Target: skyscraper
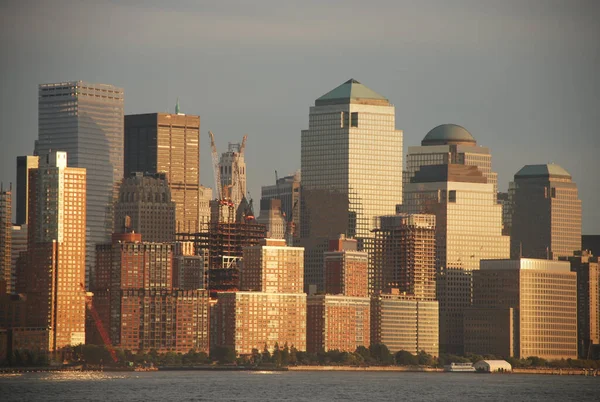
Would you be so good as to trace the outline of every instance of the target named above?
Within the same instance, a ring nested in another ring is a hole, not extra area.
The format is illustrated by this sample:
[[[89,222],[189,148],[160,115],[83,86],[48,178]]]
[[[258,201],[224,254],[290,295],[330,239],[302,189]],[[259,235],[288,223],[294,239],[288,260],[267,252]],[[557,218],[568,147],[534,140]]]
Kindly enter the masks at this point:
[[[494,188],[494,192],[497,192],[497,173],[492,171],[491,162],[491,154],[489,148],[477,145],[476,139],[464,127],[453,124],[442,124],[429,131],[422,141],[420,146],[409,147],[406,162],[406,168],[403,179],[405,185],[409,183],[421,166],[445,164],[459,164],[477,166],[479,170],[487,180]]]
[[[306,247],[305,264],[305,287],[314,283],[319,290],[323,290],[323,252],[327,249],[327,240],[341,233],[359,240],[359,248],[368,250],[371,244],[377,216],[394,213],[394,205],[402,202],[402,131],[395,129],[395,108],[387,99],[355,80],[351,79],[317,99],[309,114],[309,128],[301,133],[301,164],[302,178],[301,201],[301,244]]]
[[[368,253],[357,251],[357,241],[354,239],[347,239],[344,235],[340,235],[338,239],[330,240],[328,251],[324,253],[324,286],[326,294],[339,295],[343,295],[353,297],[367,297],[369,293],[368,286]]]
[[[463,333],[463,311],[471,305],[471,271],[479,269],[479,263],[481,259],[509,258],[509,237],[502,235],[502,206],[497,203],[497,197],[493,184],[489,183],[477,166],[457,164],[448,165],[423,165],[404,187],[404,204],[398,206],[398,212],[432,214],[436,215],[436,249],[437,273],[436,290],[440,313],[440,351],[451,353],[462,353]]]
[[[238,217],[241,211],[237,211],[242,201],[246,196],[246,166],[244,157],[245,151],[246,137],[245,135],[241,143],[229,143],[227,151],[222,153],[219,161],[219,165],[221,182],[221,188],[226,190],[225,198],[230,198]]]
[[[132,172],[157,173],[164,173],[171,189],[171,197],[176,205],[176,233],[196,233],[207,229],[209,215],[201,215],[201,210],[206,214],[208,210],[202,207],[200,199],[204,188],[200,184],[199,154],[200,146],[199,133],[200,117],[195,115],[160,113],[129,115],[125,116],[125,174],[127,178]]]
[[[11,280],[12,274],[12,257],[11,253],[12,239],[12,193],[10,190],[6,191],[0,183],[0,294],[7,293],[11,293],[13,285]]]
[[[514,260],[487,260],[481,262],[481,269],[473,272],[473,308],[466,309],[464,322],[465,334],[465,352],[493,354],[494,356],[524,358],[535,356],[549,360],[560,359],[577,358],[577,274],[570,271],[570,264],[565,261],[553,261],[523,258]]]
[[[384,216],[380,217],[380,227],[376,229],[374,258],[375,272],[372,282],[374,286],[373,293],[385,292],[390,288],[398,288],[400,292],[413,296],[418,300],[436,300],[436,266],[435,215],[421,214],[396,214],[398,215]]]
[[[26,225],[28,216],[28,198],[29,176],[29,170],[38,167],[38,156],[17,156],[17,172],[16,205],[16,225]]]
[[[515,184],[513,214],[511,233],[511,258],[517,258],[521,257],[557,259],[562,256],[566,257],[574,255],[575,250],[581,250],[581,201],[578,197],[578,190],[569,173],[561,167],[555,164],[544,165],[526,165],[515,174],[514,179]]]
[[[286,240],[290,246],[300,238],[300,199],[301,173],[298,169],[294,174],[277,179],[276,183],[272,185],[261,186],[261,210],[263,201],[275,199],[281,199],[281,209],[284,215],[285,213],[286,225],[289,221],[290,226],[285,229],[289,231]]]
[[[256,220],[257,223],[266,225],[267,230],[267,238],[280,239],[284,239],[286,228],[286,221],[281,209],[281,200],[274,198],[272,199],[261,199],[260,204],[260,215]]]
[[[90,272],[95,264],[95,244],[110,241],[110,236],[113,230],[113,208],[117,193],[119,181],[123,178],[123,114],[124,102],[123,89],[111,85],[86,83],[81,81],[39,85],[38,103],[39,111],[39,137],[36,143],[36,155],[45,155],[52,151],[67,151],[70,167],[87,168],[87,209],[86,278],[89,279]]]
[[[175,223],[176,205],[171,199],[171,191],[164,174],[145,174],[137,172],[123,179],[119,192],[118,200],[115,206],[115,230],[120,232],[127,216],[132,220],[130,229],[142,235],[146,242],[175,242]]]
[[[86,211],[86,169],[67,167],[67,152],[53,152],[40,155],[39,168],[30,170],[29,216],[28,235],[28,258],[27,271],[17,273],[27,277],[25,288],[28,308],[27,319],[27,326],[48,329],[45,333],[44,350],[54,351],[66,346],[85,343],[85,293],[83,287],[85,279]]]

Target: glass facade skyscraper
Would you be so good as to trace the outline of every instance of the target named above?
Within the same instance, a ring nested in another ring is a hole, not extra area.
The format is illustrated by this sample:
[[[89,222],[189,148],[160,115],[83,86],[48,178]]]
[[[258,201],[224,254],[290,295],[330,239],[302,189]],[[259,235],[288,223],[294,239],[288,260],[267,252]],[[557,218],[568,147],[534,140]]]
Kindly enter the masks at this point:
[[[451,164],[443,165],[422,166],[404,189],[404,204],[398,206],[398,212],[415,213],[427,213],[436,215],[436,250],[437,272],[436,290],[440,313],[440,351],[452,353],[462,353],[463,335],[463,313],[471,304],[471,271],[479,269],[480,259],[503,259],[509,256],[509,236],[502,236],[502,206],[497,202],[493,184],[489,183],[476,166]]]
[[[395,129],[395,108],[387,99],[355,80],[351,79],[316,100],[309,114],[309,128],[301,133],[301,163],[302,179],[301,202],[301,244],[305,246],[305,286],[316,285],[318,289],[323,290],[323,253],[326,249],[328,240],[342,234],[359,239],[359,248],[368,250],[371,245],[377,216],[393,214],[395,205],[402,202],[402,156],[403,138],[402,131]]]
[[[44,155],[52,151],[67,151],[69,158],[69,167],[87,168],[86,284],[95,264],[95,244],[109,242],[113,229],[113,206],[117,195],[119,182],[123,177],[123,134],[124,100],[123,89],[111,85],[86,83],[82,81],[74,81],[40,85],[38,101],[39,125],[39,137],[36,143],[36,155]]]

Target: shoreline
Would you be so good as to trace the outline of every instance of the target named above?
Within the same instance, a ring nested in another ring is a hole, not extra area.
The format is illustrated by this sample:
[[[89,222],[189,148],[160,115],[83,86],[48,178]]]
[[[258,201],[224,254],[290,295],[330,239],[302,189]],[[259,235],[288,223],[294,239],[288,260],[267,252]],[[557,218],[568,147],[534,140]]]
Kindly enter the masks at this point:
[[[205,365],[197,366],[164,366],[153,369],[135,369],[124,367],[82,368],[56,367],[28,367],[12,368],[4,367],[0,368],[0,375],[47,372],[120,372],[146,372],[169,371],[248,371],[271,372],[317,372],[322,371],[331,372],[335,371],[342,372],[385,372],[428,373],[441,373],[456,374],[446,371],[442,368],[411,366],[366,366],[362,367],[352,366],[312,366],[308,365],[281,367],[264,367]],[[512,372],[500,373],[483,373],[473,372],[473,374],[504,374],[570,375],[596,377],[600,378],[600,369],[550,368],[515,368]]]

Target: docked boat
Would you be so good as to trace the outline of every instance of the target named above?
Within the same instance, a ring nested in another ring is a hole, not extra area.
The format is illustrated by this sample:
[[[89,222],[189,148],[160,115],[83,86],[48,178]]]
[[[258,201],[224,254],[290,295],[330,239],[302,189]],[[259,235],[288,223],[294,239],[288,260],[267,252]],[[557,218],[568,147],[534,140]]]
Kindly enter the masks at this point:
[[[449,365],[445,365],[444,367],[444,371],[449,372],[475,372],[476,370],[473,366],[473,364],[469,362],[470,363],[450,363]]]

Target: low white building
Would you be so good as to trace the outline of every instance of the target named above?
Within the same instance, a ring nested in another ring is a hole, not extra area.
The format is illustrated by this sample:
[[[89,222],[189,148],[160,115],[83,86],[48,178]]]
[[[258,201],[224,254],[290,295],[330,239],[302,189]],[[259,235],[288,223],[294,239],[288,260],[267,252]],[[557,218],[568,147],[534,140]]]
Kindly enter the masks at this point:
[[[511,372],[512,368],[511,364],[504,360],[482,360],[474,364],[474,367],[477,371],[493,373],[498,372]]]

